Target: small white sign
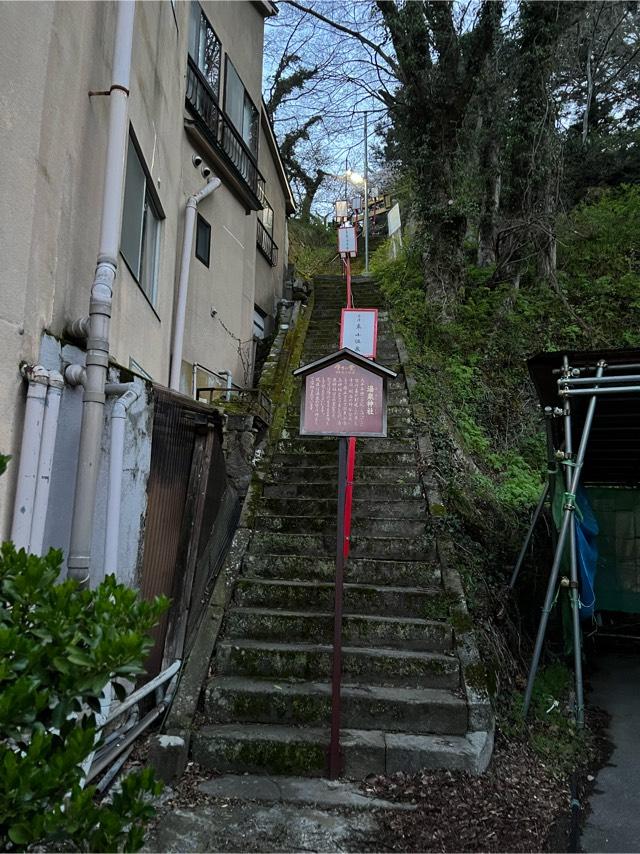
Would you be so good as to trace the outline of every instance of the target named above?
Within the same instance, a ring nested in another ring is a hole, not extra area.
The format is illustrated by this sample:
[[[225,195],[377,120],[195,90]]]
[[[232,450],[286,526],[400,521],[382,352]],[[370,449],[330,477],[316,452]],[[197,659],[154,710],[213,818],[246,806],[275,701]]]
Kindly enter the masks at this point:
[[[397,202],[389,211],[387,215],[388,231],[389,236],[390,236],[400,231],[401,227],[400,209]]]
[[[340,255],[350,255],[351,257],[355,257],[357,249],[355,232],[355,228],[350,225],[339,227],[338,232],[338,247]]]
[[[378,309],[342,309],[340,347],[349,349],[367,358],[375,358],[377,342],[377,327]]]

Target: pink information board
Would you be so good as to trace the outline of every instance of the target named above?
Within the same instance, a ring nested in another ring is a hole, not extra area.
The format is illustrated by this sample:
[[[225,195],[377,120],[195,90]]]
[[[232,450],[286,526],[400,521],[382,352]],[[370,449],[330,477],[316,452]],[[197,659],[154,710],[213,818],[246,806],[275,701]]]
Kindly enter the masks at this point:
[[[387,432],[385,380],[381,375],[347,359],[342,359],[308,374],[304,379],[300,429],[300,435],[371,436],[385,437]]]

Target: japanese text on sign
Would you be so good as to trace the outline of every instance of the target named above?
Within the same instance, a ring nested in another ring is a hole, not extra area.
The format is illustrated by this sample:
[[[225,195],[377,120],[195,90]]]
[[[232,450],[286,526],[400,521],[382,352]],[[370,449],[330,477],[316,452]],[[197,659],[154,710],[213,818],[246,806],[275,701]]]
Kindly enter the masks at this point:
[[[377,338],[377,309],[342,309],[340,346],[345,347],[367,358],[375,358]]]
[[[345,359],[308,375],[306,379],[305,398],[301,424],[301,433],[351,436],[364,435],[385,435],[384,400],[383,377]]]

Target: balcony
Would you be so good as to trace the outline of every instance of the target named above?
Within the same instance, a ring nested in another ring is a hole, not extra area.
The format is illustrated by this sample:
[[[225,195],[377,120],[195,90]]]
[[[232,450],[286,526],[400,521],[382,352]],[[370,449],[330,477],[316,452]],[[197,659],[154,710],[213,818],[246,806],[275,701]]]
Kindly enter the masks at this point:
[[[268,261],[273,267],[277,266],[278,260],[278,248],[261,221],[257,219],[257,247]]]
[[[261,210],[265,192],[265,181],[258,169],[252,153],[228,117],[221,108],[214,97],[206,80],[190,55],[187,68],[186,107],[195,119],[194,126],[206,145],[211,149],[221,169],[231,181],[248,210]]]

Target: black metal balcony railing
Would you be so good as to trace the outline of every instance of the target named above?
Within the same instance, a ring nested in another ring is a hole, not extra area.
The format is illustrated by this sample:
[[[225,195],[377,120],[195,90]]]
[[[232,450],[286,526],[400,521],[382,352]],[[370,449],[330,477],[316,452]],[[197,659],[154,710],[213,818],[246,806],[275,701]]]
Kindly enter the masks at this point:
[[[262,253],[272,266],[277,266],[278,260],[278,248],[277,246],[259,218],[257,221],[257,246]]]
[[[194,114],[200,127],[207,139],[216,151],[251,191],[259,206],[262,207],[265,191],[265,180],[259,171],[252,153],[228,117],[221,108],[211,92],[209,85],[191,56],[188,56],[186,99],[187,108]]]

